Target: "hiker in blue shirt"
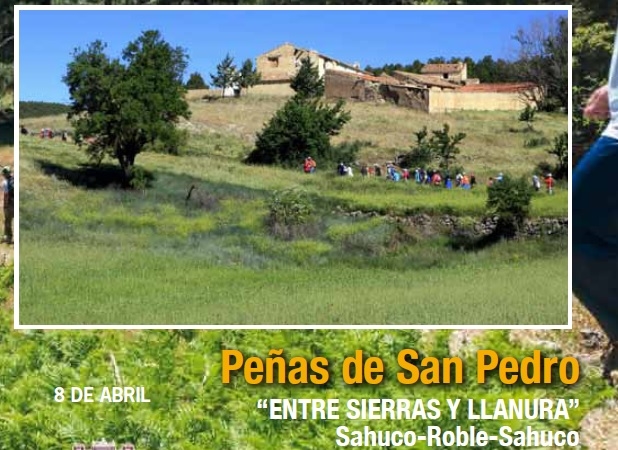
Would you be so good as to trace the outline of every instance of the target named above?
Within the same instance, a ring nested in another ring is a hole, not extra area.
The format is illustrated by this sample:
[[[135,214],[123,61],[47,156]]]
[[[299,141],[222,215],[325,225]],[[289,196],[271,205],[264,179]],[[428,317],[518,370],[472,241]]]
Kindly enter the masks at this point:
[[[576,295],[595,317],[609,337],[610,345],[604,356],[604,375],[612,380],[618,365],[618,197],[614,191],[615,174],[618,169],[618,35],[617,35],[612,58],[608,85],[599,88],[592,94],[584,111],[584,117],[594,120],[610,120],[602,135],[578,164],[573,173],[572,216],[573,240],[573,290]]]

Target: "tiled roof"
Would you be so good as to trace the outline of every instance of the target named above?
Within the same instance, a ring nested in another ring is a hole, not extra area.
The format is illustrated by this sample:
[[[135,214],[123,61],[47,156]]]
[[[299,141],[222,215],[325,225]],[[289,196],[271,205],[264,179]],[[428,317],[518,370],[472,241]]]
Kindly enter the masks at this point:
[[[400,84],[401,82],[401,81],[394,77],[387,74],[388,73],[383,72],[378,76],[380,77],[389,80],[394,84]]]
[[[460,92],[520,92],[526,90],[532,89],[536,86],[532,83],[520,82],[522,83],[491,83],[483,84],[485,83],[464,86],[459,89]]]
[[[421,69],[421,73],[441,73],[439,74],[448,73],[457,73],[463,70],[465,64],[461,63],[456,63],[454,64],[427,64]]]
[[[375,76],[363,73],[353,73],[334,69],[330,69],[326,71],[328,73],[360,79],[379,83],[389,85],[401,85],[402,83],[398,80],[392,77],[386,76]]]

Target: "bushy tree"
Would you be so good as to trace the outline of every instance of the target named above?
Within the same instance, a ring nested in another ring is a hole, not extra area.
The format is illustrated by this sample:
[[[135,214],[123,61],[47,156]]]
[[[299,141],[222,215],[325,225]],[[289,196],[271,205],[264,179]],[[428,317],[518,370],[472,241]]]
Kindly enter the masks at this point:
[[[515,179],[505,174],[502,181],[496,182],[488,188],[488,196],[486,206],[489,213],[498,216],[498,226],[496,232],[505,237],[513,237],[522,226],[530,211],[533,192],[531,185],[525,177]]]
[[[186,84],[186,88],[189,89],[208,89],[208,86],[199,72],[195,72],[190,75],[188,80]]]
[[[222,61],[217,66],[217,70],[216,74],[210,74],[212,85],[221,89],[221,96],[225,96],[225,89],[233,86],[239,81],[239,74],[233,59],[228,53]]]
[[[338,134],[342,128],[350,119],[350,114],[344,110],[345,103],[341,100],[331,106],[321,102],[320,97],[323,93],[323,81],[319,77],[317,69],[311,65],[309,59],[304,59],[303,64],[291,84],[297,92],[281,109],[277,111],[257,137],[255,148],[247,157],[246,162],[294,167],[301,163],[306,156],[311,156],[320,163],[332,162],[340,158],[335,148],[330,144],[330,137]],[[344,148],[345,153],[349,157],[349,148]]]
[[[136,156],[147,147],[160,144],[165,148],[168,141],[178,145],[178,132],[175,125],[180,117],[188,118],[190,114],[188,106],[184,98],[185,90],[181,80],[187,65],[187,57],[183,49],[173,47],[164,41],[159,31],[145,31],[137,40],[128,44],[122,54],[122,60],[112,59],[105,54],[106,45],[99,41],[92,42],[86,50],[76,49],[63,80],[68,86],[71,100],[70,111],[68,115],[77,136],[90,137],[87,150],[96,159],[100,160],[106,155],[117,158],[124,172],[128,182],[131,178]]]
[[[277,111],[257,137],[255,148],[247,158],[247,162],[253,163],[296,167],[306,156],[311,156],[322,163],[331,155],[332,149],[330,142],[330,137],[338,134],[341,129],[350,118],[350,114],[344,110],[344,102],[340,101],[333,106],[324,105],[315,100],[307,101],[292,97],[281,109]]]
[[[428,167],[432,162],[437,161],[440,168],[447,173],[451,168],[461,150],[457,145],[466,137],[466,133],[459,133],[452,135],[449,124],[443,124],[442,130],[432,130],[432,136],[428,138],[429,134],[426,126],[414,133],[417,141],[410,152],[404,155],[399,162],[403,167]]]
[[[526,122],[527,125],[529,130],[532,130],[533,126],[532,125],[533,120],[534,122],[534,117],[536,112],[536,108],[535,108],[529,104],[526,105],[526,106],[521,112],[518,118],[519,121]]]
[[[466,134],[461,132],[451,135],[450,132],[450,127],[446,122],[443,126],[442,130],[432,130],[433,135],[430,140],[430,145],[435,155],[439,162],[439,167],[448,173],[451,166],[455,161],[457,156],[460,152],[458,145],[466,136]]]
[[[413,167],[420,167],[424,168],[430,165],[434,159],[434,153],[429,141],[428,136],[429,135],[426,125],[420,130],[413,133],[416,138],[416,145],[412,146],[411,151],[403,155],[398,162],[402,167],[412,168]]]

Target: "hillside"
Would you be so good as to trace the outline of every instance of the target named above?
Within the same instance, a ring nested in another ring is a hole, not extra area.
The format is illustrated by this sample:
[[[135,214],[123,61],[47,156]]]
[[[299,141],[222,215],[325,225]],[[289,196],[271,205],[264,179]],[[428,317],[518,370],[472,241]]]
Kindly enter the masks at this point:
[[[69,108],[67,105],[59,103],[30,101],[20,102],[20,120],[24,119],[49,116],[65,114],[68,112]]]
[[[459,162],[469,171],[484,177],[494,176],[500,171],[516,174],[529,174],[541,161],[551,161],[545,150],[549,145],[543,144],[532,147],[524,146],[527,141],[550,141],[556,136],[567,129],[567,116],[560,114],[537,114],[532,131],[528,131],[526,124],[518,121],[519,112],[477,112],[469,111],[446,114],[428,114],[387,104],[358,103],[348,102],[347,109],[352,113],[352,120],[344,128],[341,134],[334,138],[334,143],[357,140],[369,143],[358,160],[368,163],[383,163],[408,150],[415,142],[414,132],[426,126],[429,130],[440,129],[446,122],[454,132],[463,132],[467,134],[461,146],[462,150]],[[207,147],[211,143],[226,156],[241,156],[249,150],[257,133],[272,114],[283,105],[286,99],[251,94],[240,99],[219,99],[212,101],[201,101],[191,96],[192,118],[185,126],[200,138],[209,142],[191,142],[186,153],[208,153],[214,150]],[[52,115],[22,120],[28,128],[37,129],[45,127],[64,129],[69,127],[63,116]]]
[[[190,142],[180,155],[140,154],[137,161],[151,185],[135,192],[118,189],[119,171],[113,161],[96,168],[87,167],[87,157],[71,144],[26,136],[21,139],[20,167],[22,178],[20,192],[22,278],[20,312],[23,323],[296,324],[361,324],[566,323],[567,242],[565,233],[468,248],[444,226],[456,220],[457,228],[471,234],[485,211],[486,192],[483,179],[500,171],[527,174],[546,156],[541,148],[523,149],[523,133],[504,131],[523,126],[505,114],[481,113],[431,117],[385,105],[349,104],[353,119],[336,140],[362,139],[371,142],[360,157],[367,162],[391,160],[395,148],[409,145],[411,133],[424,125],[435,127],[448,120],[453,129],[469,133],[461,159],[467,169],[476,171],[482,185],[471,191],[452,191],[407,183],[391,183],[382,179],[340,178],[333,169],[319,167],[314,177],[295,171],[241,164],[240,159],[249,151],[254,134],[282,102],[278,99],[245,98],[238,101],[195,102],[190,123],[182,124],[192,132]],[[274,192],[289,188],[304,191],[314,212],[309,223],[297,228],[272,226],[267,219]],[[533,214],[538,220],[567,217],[567,191],[559,186],[555,196],[538,193],[533,200]],[[566,125],[562,116],[541,116],[534,127],[549,137]],[[67,127],[62,117],[23,120],[27,127]],[[414,218],[425,213],[437,219],[433,224],[418,225]],[[434,300],[429,306],[425,301],[428,291]]]

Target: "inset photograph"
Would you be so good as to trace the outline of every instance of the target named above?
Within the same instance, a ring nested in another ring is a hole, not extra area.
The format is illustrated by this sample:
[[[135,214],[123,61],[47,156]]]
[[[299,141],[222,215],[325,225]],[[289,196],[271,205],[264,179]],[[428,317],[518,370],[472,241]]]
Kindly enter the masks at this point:
[[[18,214],[16,327],[277,327],[401,327],[532,326],[565,327],[571,324],[568,282],[569,62],[570,9],[549,7],[505,10],[438,9],[360,10],[95,10],[78,7],[74,10],[26,9],[18,12],[16,79],[18,143]]]

